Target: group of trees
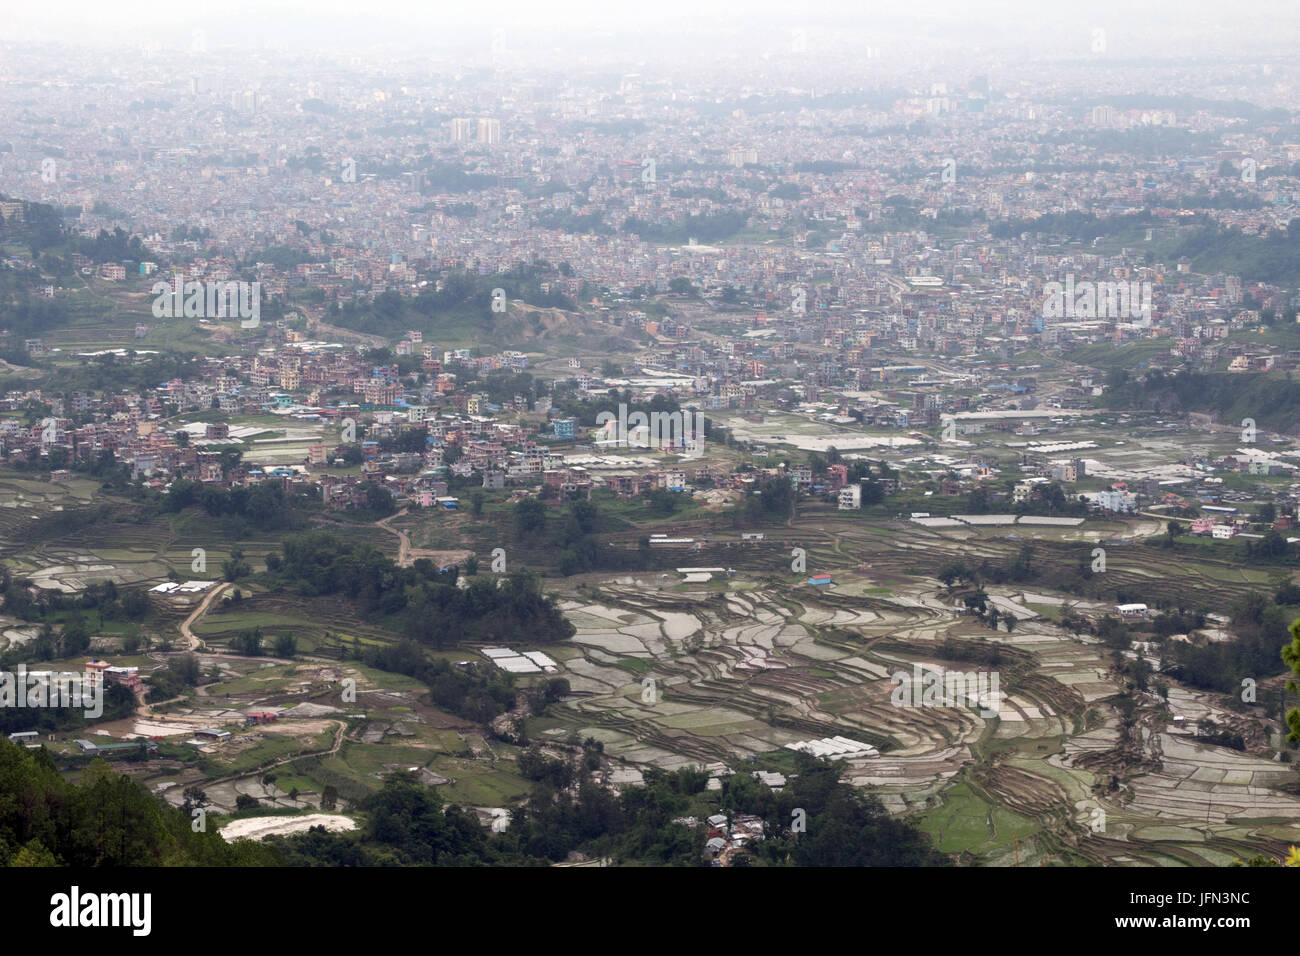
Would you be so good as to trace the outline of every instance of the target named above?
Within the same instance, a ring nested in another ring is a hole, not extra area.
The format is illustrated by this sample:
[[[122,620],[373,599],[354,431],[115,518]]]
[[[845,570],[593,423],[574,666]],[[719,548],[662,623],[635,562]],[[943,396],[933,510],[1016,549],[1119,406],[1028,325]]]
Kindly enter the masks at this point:
[[[438,706],[466,719],[485,724],[511,708],[516,696],[512,675],[492,665],[476,661],[456,666],[442,659],[429,660],[423,647],[411,640],[402,640],[397,643],[361,649],[356,654],[364,663],[381,670],[413,677],[429,687],[431,700]]]
[[[357,300],[330,314],[329,322],[351,329],[394,337],[406,329],[418,329],[432,333],[450,321],[468,319],[491,323],[501,315],[492,311],[493,289],[501,288],[509,299],[521,299],[537,307],[573,310],[578,306],[574,300],[551,285],[543,292],[543,284],[555,282],[557,272],[539,265],[518,265],[508,272],[483,276],[469,272],[455,272],[442,279],[439,288],[431,286],[413,297],[405,297],[396,292],[386,292],[369,301]]]
[[[93,761],[76,784],[62,778],[49,753],[43,749],[30,751],[0,739],[0,866],[149,866],[182,865],[217,866],[268,865],[277,862],[273,851],[249,840],[228,844],[215,831],[194,833],[189,816],[158,800],[131,778],[116,773],[102,760]]]
[[[661,243],[684,244],[692,238],[706,245],[730,238],[745,227],[747,219],[744,213],[725,211],[713,214],[689,214],[682,219],[668,222],[651,222],[635,217],[627,217],[622,224],[622,232],[633,234],[644,241]]]
[[[797,493],[794,483],[788,476],[764,480],[745,497],[741,511],[746,519],[752,522],[783,522],[793,516]]]
[[[121,719],[131,715],[135,707],[135,699],[128,687],[117,684],[110,684],[103,688],[102,711],[99,716],[91,718],[87,715],[86,706],[55,707],[51,706],[0,706],[0,735],[28,731],[36,731],[42,734],[64,733],[81,729],[97,722]],[[25,688],[19,680],[16,687],[17,694],[24,693]]]
[[[235,516],[258,530],[279,531],[294,527],[301,523],[301,517],[294,514],[294,498],[286,494],[282,485],[274,481],[261,482],[250,487],[237,487],[227,490],[215,484],[176,478],[170,485],[162,506],[168,511],[176,514],[190,506],[200,506],[210,517],[219,518]]]
[[[182,695],[187,687],[197,687],[201,680],[201,666],[198,657],[190,651],[171,658],[165,668],[155,670],[144,680],[149,689],[146,699],[152,703],[174,699]]]
[[[1239,693],[1242,679],[1248,677],[1257,679],[1274,674],[1279,670],[1283,647],[1288,643],[1287,613],[1284,608],[1270,601],[1267,596],[1252,592],[1237,600],[1229,610],[1233,640],[1200,643],[1171,642],[1165,650],[1171,662],[1167,669],[1171,675],[1194,687],[1226,693]]]
[[[706,829],[673,821],[690,815],[700,819],[718,809],[717,799],[707,795],[708,774],[693,766],[673,772],[647,770],[643,787],[631,788],[617,796],[585,779],[571,790],[581,768],[535,751],[524,751],[519,769],[538,783],[531,799],[511,813],[505,833],[488,832],[459,807],[444,807],[438,795],[406,771],[388,775],[383,788],[360,803],[367,820],[361,831],[328,834],[321,828],[293,837],[268,838],[266,844],[291,865],[541,865],[565,859],[573,850],[622,862],[656,865],[702,866]],[[764,820],[766,838],[752,844],[753,854],[736,857],[732,862],[782,866],[935,866],[949,863],[923,832],[889,814],[877,798],[841,780],[843,767],[799,754],[797,769],[782,792],[776,793],[742,772],[726,779],[720,798],[722,812],[755,814]]]
[[[254,629],[244,631],[229,639],[229,647],[237,653],[247,656],[260,656],[266,653],[265,640],[261,627],[257,625]],[[281,633],[275,637],[272,647],[274,655],[283,658],[293,658],[297,649],[296,637],[288,633]]]
[[[612,529],[595,501],[582,499],[571,502],[566,509],[555,511],[540,498],[526,498],[517,503],[513,508],[514,530],[517,537],[527,541],[527,547],[537,550],[548,549],[557,555],[556,566],[562,575],[569,576],[594,570],[617,571],[648,569],[651,565],[647,537],[637,551],[615,548],[599,541],[598,534]],[[652,514],[665,517],[675,512],[683,496],[665,489],[655,489],[644,497]]]
[[[327,532],[310,532],[286,537],[281,554],[268,556],[268,576],[294,586],[305,596],[340,594],[363,603],[368,610],[397,617],[403,635],[420,643],[440,647],[466,640],[508,641],[525,636],[533,643],[549,643],[564,639],[575,631],[551,597],[543,593],[537,576],[520,571],[501,578],[477,578],[466,588],[457,587],[455,571],[443,574],[427,559],[419,559],[405,569],[369,544],[345,541]]]
[[[1106,394],[1101,400],[1107,407],[1116,409],[1153,408],[1159,413],[1196,412],[1211,414],[1217,421],[1238,422],[1250,417],[1260,427],[1289,433],[1300,416],[1300,382],[1292,382],[1275,375],[1236,375],[1226,372],[1201,372],[1186,370],[1169,373],[1153,368],[1139,378],[1122,369],[1108,376]]]
[[[437,576],[430,562],[417,563],[410,568],[399,568],[391,559],[369,544],[347,541],[327,532],[312,531],[288,536],[282,542],[280,554],[268,559],[268,575],[296,588],[305,596],[341,594],[350,599],[362,601],[368,610],[396,614],[406,607],[406,589],[429,575]]]
[[[427,579],[409,589],[403,629],[404,635],[420,643],[440,648],[464,641],[507,642],[525,639],[536,644],[554,643],[572,636],[576,630],[559,609],[554,597],[543,593],[537,576],[527,572],[514,572],[501,577],[477,577],[464,589],[450,581],[442,582]]]
[[[31,580],[14,576],[7,568],[0,567],[0,590],[6,613],[27,620],[38,620],[45,616],[64,615],[65,623],[61,641],[77,644],[69,650],[72,654],[85,649],[74,635],[87,628],[84,611],[95,611],[100,622],[122,620],[136,621],[146,616],[151,606],[143,588],[120,589],[112,580],[88,584],[80,593],[69,594],[47,589],[34,598],[30,592]]]
[[[1033,546],[1025,545],[1019,549],[1015,558],[1005,567],[983,560],[977,565],[972,566],[962,559],[953,560],[940,567],[936,574],[937,579],[951,590],[959,583],[968,583],[982,591],[982,583],[987,582],[997,584],[1026,582],[1038,577],[1038,570],[1033,563],[1036,550]]]

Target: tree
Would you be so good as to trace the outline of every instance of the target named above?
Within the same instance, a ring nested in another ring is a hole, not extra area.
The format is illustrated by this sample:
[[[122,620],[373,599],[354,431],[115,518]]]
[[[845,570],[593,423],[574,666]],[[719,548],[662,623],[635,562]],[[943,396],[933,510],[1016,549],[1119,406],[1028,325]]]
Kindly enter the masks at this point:
[[[382,515],[387,515],[392,513],[397,509],[392,494],[377,482],[368,482],[365,497],[365,507],[370,510]]]
[[[33,839],[19,850],[9,863],[10,867],[20,868],[33,867],[59,867],[58,859],[37,839]]]
[[[951,590],[956,582],[969,577],[969,572],[963,561],[949,563],[940,568],[937,574],[938,580]]]
[[[969,611],[983,617],[987,604],[988,596],[986,592],[981,588],[971,594],[967,595],[962,598],[964,604]]]
[[[1300,618],[1290,624],[1288,629],[1292,639],[1290,643],[1282,648],[1281,655],[1283,660],[1297,676],[1300,676]],[[1300,709],[1293,708],[1286,712],[1286,721],[1290,731],[1287,739],[1293,743],[1300,743]],[[1288,682],[1288,690],[1295,691],[1297,687],[1296,681]]]
[[[222,563],[223,580],[230,582],[237,581],[252,574],[252,567],[244,558],[243,550],[235,549],[231,551],[231,557]]]
[[[1172,546],[1176,538],[1186,533],[1185,526],[1178,521],[1170,520],[1166,526],[1166,546]]]
[[[1276,530],[1270,529],[1263,536],[1257,547],[1258,552],[1266,557],[1276,559],[1284,557],[1288,553],[1289,546],[1285,537]]]
[[[193,810],[205,808],[209,802],[204,790],[196,785],[190,785],[183,790],[183,798],[182,809],[187,816],[192,816]]]
[[[679,493],[671,491],[665,488],[655,488],[648,493],[648,502],[653,515],[665,517],[672,515],[676,510],[678,502],[681,497]]]
[[[333,784],[327,784],[323,789],[321,796],[320,807],[321,810],[332,811],[336,809],[338,800],[338,790]]]
[[[70,620],[65,626],[59,640],[60,649],[63,656],[68,657],[80,654],[87,650],[90,645],[90,636],[89,629],[84,619],[79,615],[74,619]]]
[[[1034,549],[1029,546],[1022,546],[1019,550],[1017,557],[1009,569],[1009,575],[1012,580],[1017,582],[1032,579],[1035,574],[1032,564]]]
[[[252,630],[243,632],[230,639],[230,644],[237,652],[246,656],[260,656],[263,652],[263,635],[259,625]]]
[[[526,535],[542,530],[545,526],[547,508],[545,504],[538,499],[530,498],[524,498],[516,505],[514,514],[516,529],[520,535]]]
[[[296,652],[296,639],[292,634],[286,633],[282,633],[275,638],[274,647],[274,652],[275,656],[283,658],[292,658]]]
[[[132,589],[123,592],[120,600],[123,614],[130,620],[138,620],[146,615],[150,606],[148,598],[143,589]]]
[[[197,686],[201,672],[200,662],[197,656],[190,651],[174,659],[169,663],[168,668],[182,683],[188,686]]]
[[[471,512],[474,516],[478,516],[482,514],[485,498],[483,492],[474,492],[471,498]]]
[[[1063,609],[1061,615],[1060,626],[1075,636],[1082,630],[1084,622],[1077,614],[1072,606],[1066,605]]]

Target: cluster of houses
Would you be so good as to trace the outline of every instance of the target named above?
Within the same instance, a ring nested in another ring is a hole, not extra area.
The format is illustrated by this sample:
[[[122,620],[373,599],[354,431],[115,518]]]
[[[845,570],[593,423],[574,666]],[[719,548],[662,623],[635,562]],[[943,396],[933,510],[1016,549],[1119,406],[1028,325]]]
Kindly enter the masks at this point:
[[[705,855],[714,865],[729,866],[737,853],[745,851],[748,845],[755,841],[764,839],[764,820],[757,815],[737,813],[730,816],[719,813],[708,817],[706,821],[707,828],[705,850]]]
[[[87,679],[93,686],[104,687],[114,684],[119,684],[127,687],[134,692],[140,691],[143,685],[138,666],[115,666],[104,660],[96,658],[86,662],[84,670]]]

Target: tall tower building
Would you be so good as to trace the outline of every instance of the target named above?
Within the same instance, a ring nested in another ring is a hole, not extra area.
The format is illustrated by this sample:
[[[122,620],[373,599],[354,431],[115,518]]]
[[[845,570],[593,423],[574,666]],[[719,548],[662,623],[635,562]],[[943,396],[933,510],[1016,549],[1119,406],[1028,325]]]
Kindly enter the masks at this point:
[[[472,141],[474,133],[474,121],[468,118],[453,118],[450,122],[450,141],[453,143],[463,143]]]

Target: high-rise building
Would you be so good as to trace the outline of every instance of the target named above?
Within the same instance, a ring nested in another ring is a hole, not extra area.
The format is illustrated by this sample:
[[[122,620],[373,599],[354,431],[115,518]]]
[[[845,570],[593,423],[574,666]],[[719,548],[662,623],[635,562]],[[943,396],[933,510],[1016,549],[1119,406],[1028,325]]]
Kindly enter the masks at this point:
[[[751,147],[747,147],[742,145],[737,145],[730,148],[728,152],[728,164],[738,168],[748,165],[756,164],[758,160],[757,150]]]
[[[498,119],[483,118],[478,121],[478,142],[482,144],[495,145],[501,142],[501,125]]]
[[[467,118],[453,118],[450,122],[450,139],[452,143],[459,143],[470,142],[474,135],[474,120]]]
[[[230,103],[232,109],[237,112],[251,115],[261,112],[264,104],[264,97],[256,89],[231,92]]]

